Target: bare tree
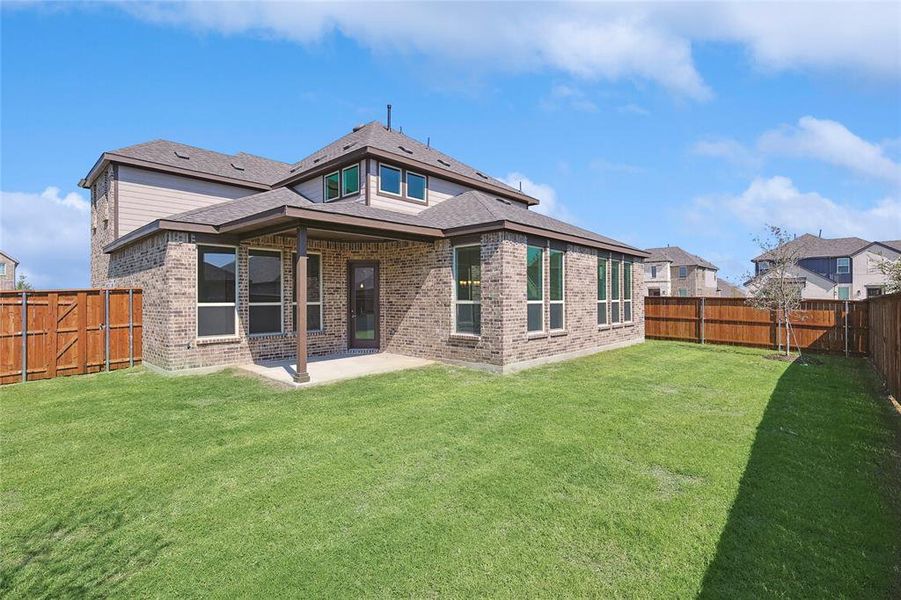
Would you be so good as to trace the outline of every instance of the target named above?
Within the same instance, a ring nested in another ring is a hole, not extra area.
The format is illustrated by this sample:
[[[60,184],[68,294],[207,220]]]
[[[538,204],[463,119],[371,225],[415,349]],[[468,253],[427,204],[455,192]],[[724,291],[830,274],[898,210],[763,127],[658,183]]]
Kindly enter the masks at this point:
[[[16,289],[26,291],[34,289],[24,274],[20,274],[16,283]]]
[[[798,279],[797,270],[801,249],[799,245],[790,243],[795,239],[784,228],[767,224],[765,235],[753,238],[762,252],[763,258],[758,264],[757,272],[750,275],[748,284],[749,296],[746,302],[753,307],[774,311],[784,332],[784,346],[786,357],[790,354],[793,316],[801,307],[803,282]]]

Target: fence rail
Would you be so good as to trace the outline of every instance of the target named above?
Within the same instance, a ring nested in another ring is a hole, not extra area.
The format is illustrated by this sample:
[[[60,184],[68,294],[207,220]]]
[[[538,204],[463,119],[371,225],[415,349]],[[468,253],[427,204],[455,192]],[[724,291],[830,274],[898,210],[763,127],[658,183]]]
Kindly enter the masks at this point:
[[[138,289],[87,289],[72,290],[0,292],[0,384],[5,384],[123,368],[140,363],[142,358],[142,291]]]
[[[645,297],[645,332],[646,338],[676,340],[703,343],[727,344],[780,349],[785,342],[785,332],[775,311],[751,307],[741,298],[660,297]],[[869,333],[868,301],[810,300],[803,302],[801,308],[792,319],[792,346],[813,351],[865,356],[869,350],[868,331]]]
[[[883,376],[892,395],[901,400],[901,292],[893,294],[869,299],[869,351],[870,359],[876,368]]]

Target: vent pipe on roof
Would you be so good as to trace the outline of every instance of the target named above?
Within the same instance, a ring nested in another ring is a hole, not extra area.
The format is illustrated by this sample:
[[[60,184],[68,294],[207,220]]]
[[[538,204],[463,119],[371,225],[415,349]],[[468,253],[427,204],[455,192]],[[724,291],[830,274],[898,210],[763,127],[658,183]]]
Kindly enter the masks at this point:
[[[430,148],[430,136],[428,136],[427,139],[427,148]]]
[[[391,106],[391,104],[387,104],[387,130],[391,131],[392,104]]]
[[[821,238],[822,238],[822,229],[819,229],[818,237]]]
[[[520,180],[519,183],[519,191],[521,192],[523,191],[522,186],[522,180]]]

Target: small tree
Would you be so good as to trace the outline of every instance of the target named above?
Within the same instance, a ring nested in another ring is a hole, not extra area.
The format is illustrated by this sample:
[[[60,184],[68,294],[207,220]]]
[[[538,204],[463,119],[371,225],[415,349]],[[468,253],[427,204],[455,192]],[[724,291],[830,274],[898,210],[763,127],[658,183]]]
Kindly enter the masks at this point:
[[[883,258],[878,265],[880,272],[887,277],[885,293],[889,293],[901,292],[901,258],[891,260]]]
[[[24,291],[32,290],[33,288],[31,284],[27,280],[26,276],[23,274],[19,274],[18,279],[16,283],[16,289]]]
[[[758,272],[750,275],[748,284],[749,296],[746,302],[753,307],[774,311],[785,332],[785,353],[787,357],[790,353],[791,330],[794,314],[801,306],[803,284],[797,280],[796,268],[800,259],[801,249],[798,244],[792,244],[794,237],[781,227],[767,224],[765,235],[754,238],[755,243],[760,247],[768,266],[764,269],[758,268]]]

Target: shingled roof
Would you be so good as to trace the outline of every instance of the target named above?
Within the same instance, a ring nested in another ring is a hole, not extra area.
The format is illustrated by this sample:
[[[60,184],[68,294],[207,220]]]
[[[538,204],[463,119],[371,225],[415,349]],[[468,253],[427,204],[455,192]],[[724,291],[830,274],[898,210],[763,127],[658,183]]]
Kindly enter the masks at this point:
[[[446,172],[454,173],[477,181],[480,180],[516,193],[521,193],[513,187],[437,150],[436,149],[398,131],[388,129],[378,121],[373,121],[356,128],[351,132],[318,150],[290,167],[290,179],[298,177],[322,164],[363,148],[374,148],[407,159],[412,159]]]
[[[696,255],[692,254],[677,246],[666,246],[668,247],[653,248],[645,249],[651,256],[645,260],[648,262],[671,262],[673,266],[698,266],[709,269],[718,270],[717,266],[703,258]]]
[[[273,219],[283,218],[290,209],[302,209],[308,218],[315,213],[322,214],[321,222],[327,222],[330,215],[355,218],[358,224],[366,224],[375,229],[385,225],[407,226],[434,238],[454,234],[467,228],[502,229],[515,229],[555,239],[568,239],[574,242],[639,256],[646,255],[643,251],[629,245],[530,210],[521,204],[475,191],[468,191],[429,208],[417,214],[409,214],[370,206],[360,199],[325,203],[312,202],[290,188],[282,187],[237,199],[172,215],[144,226],[113,242],[107,251],[129,244],[159,229],[162,221],[169,230],[198,225],[217,233],[221,228],[235,227],[236,223],[271,213]]]
[[[796,250],[799,259],[851,256],[872,243],[857,237],[833,238],[823,238],[809,234],[804,234],[787,243],[786,247]],[[772,252],[767,252],[755,257],[754,261],[766,260],[772,257]]]

